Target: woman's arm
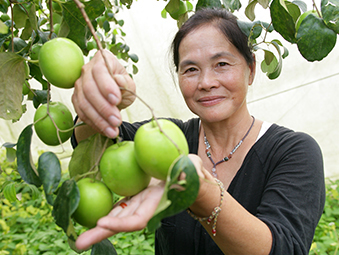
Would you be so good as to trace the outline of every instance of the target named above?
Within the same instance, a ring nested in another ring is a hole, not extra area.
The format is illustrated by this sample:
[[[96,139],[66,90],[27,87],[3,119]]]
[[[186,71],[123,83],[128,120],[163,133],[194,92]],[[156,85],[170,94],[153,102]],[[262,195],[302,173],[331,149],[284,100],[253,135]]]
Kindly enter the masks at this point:
[[[111,52],[104,50],[105,57],[109,65],[109,69],[107,68],[106,63],[100,51],[98,51],[89,63],[83,66],[81,76],[76,82],[74,88],[74,92],[72,96],[72,102],[80,121],[84,122],[89,126],[83,126],[76,128],[75,135],[79,141],[87,137],[96,132],[100,132],[108,137],[113,138],[117,136],[119,132],[118,128],[122,121],[121,117],[120,110],[127,107],[135,101],[135,83],[125,69]],[[111,70],[112,74],[107,70]]]
[[[270,252],[272,244],[272,235],[270,230],[265,223],[250,213],[228,193],[224,190],[224,196],[220,211],[217,218],[216,229],[216,234],[214,237],[212,232],[213,226],[213,219],[209,225],[206,221],[201,222],[204,227],[222,251],[226,254],[230,254],[234,255],[239,254],[252,254],[250,255],[263,254],[268,255]],[[201,168],[197,171],[204,174],[204,178],[201,179],[198,197],[194,204],[189,208],[197,217],[207,217],[211,215],[214,208],[220,205],[221,199],[221,190],[219,185],[215,182],[213,177],[202,165],[201,159],[197,157],[194,162],[196,168]]]

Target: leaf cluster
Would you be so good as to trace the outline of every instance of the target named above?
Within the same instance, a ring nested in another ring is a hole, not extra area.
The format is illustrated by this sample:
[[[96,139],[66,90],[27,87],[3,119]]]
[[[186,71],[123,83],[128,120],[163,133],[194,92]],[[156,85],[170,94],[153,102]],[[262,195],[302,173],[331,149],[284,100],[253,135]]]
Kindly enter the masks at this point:
[[[297,24],[299,19],[303,13],[307,11],[307,6],[305,2],[301,0],[296,1],[280,0],[250,0],[244,11],[248,21],[238,20],[239,26],[248,37],[248,42],[254,51],[262,50],[264,53],[264,59],[261,64],[261,71],[266,74],[269,79],[277,79],[281,73],[283,61],[289,54],[288,49],[283,45],[286,43],[296,44],[301,55],[308,61],[320,61],[330,53],[336,44],[336,39],[339,32],[339,1],[321,0],[319,8],[313,1],[313,10],[315,15],[308,15],[301,23],[299,27]],[[170,0],[162,12],[162,17],[165,18],[167,13],[178,22],[179,27],[186,21],[190,13],[194,12],[194,7],[189,1],[175,0]],[[195,10],[207,7],[225,8],[232,12],[240,11],[242,5],[240,0],[198,0]],[[258,4],[269,12],[271,19],[268,23],[260,20],[256,20],[255,10]],[[278,33],[287,42],[282,42],[280,38],[276,38],[272,40],[267,40],[267,34],[274,32]]]

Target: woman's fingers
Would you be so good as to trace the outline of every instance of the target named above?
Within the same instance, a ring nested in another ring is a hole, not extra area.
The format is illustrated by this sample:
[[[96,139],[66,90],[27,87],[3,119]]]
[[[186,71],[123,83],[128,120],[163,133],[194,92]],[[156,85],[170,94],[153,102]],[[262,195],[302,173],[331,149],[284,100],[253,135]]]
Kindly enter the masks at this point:
[[[113,76],[108,72],[107,65],[99,51],[90,62],[83,67],[81,77],[76,81],[72,98],[73,105],[80,119],[97,131],[102,133],[111,138],[117,137],[119,131],[117,127],[121,125],[122,117],[121,119],[120,108],[128,107],[135,99],[133,93],[127,94],[122,101],[122,95],[119,87],[126,87],[131,88],[132,92],[135,91],[135,86],[133,80],[131,80],[125,69],[120,65],[112,54],[104,52],[108,62],[114,66],[113,72],[118,73]]]
[[[85,232],[78,237],[75,244],[76,244],[77,249],[82,250],[86,250],[90,248],[93,245],[114,235],[115,233],[107,229],[102,228],[98,227],[95,227]]]

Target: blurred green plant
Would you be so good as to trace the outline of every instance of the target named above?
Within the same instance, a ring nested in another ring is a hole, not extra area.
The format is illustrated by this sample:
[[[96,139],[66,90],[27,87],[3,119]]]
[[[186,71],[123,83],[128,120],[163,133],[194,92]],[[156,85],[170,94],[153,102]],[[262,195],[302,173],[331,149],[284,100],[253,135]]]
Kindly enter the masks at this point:
[[[327,180],[326,191],[326,199],[324,211],[316,229],[314,239],[310,251],[309,255],[323,255],[328,254],[335,255],[339,254],[339,198],[339,180]]]
[[[62,229],[56,225],[52,213],[52,207],[46,201],[42,188],[37,188],[24,182],[17,171],[17,167],[16,162],[10,162],[6,159],[4,151],[0,151],[0,250],[0,255],[37,255],[41,254],[48,255],[73,255],[78,254],[70,248],[67,239]],[[154,233],[150,233],[146,229],[129,233],[120,233],[110,238],[118,254],[142,254],[146,255],[154,254]],[[79,225],[75,225],[76,232],[80,233],[87,230]],[[63,173],[63,179],[68,179],[68,173]],[[81,254],[89,255],[92,251],[87,251]],[[13,188],[15,193],[10,192]]]

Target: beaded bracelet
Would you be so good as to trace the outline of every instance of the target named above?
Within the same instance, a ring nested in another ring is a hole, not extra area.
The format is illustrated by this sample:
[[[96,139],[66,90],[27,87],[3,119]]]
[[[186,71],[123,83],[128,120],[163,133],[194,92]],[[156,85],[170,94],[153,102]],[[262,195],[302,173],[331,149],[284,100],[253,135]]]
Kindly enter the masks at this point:
[[[210,216],[206,217],[198,217],[188,208],[187,210],[188,214],[194,218],[196,220],[201,221],[199,222],[207,221],[207,224],[210,224],[212,221],[213,219],[212,232],[213,236],[216,236],[216,228],[217,218],[221,210],[221,207],[223,202],[225,189],[223,183],[219,180],[216,178],[214,179],[219,186],[221,191],[221,196],[220,205],[214,208]]]

